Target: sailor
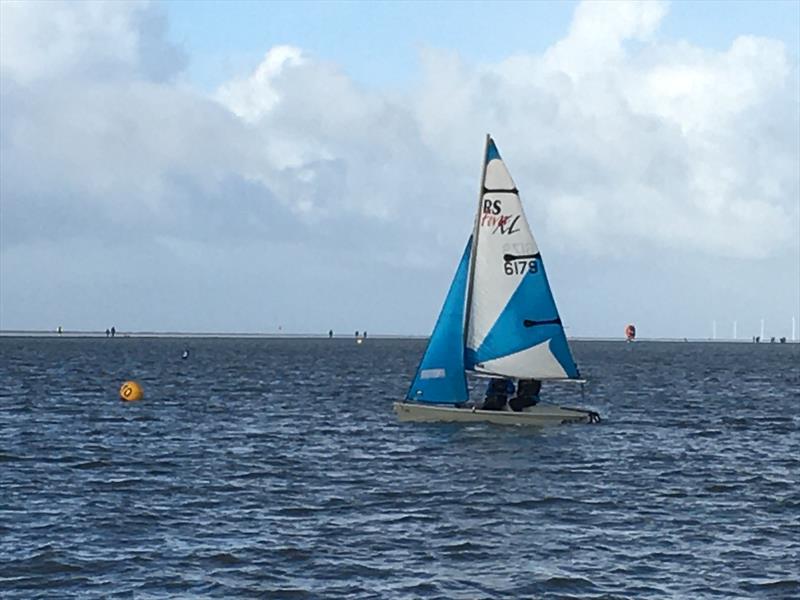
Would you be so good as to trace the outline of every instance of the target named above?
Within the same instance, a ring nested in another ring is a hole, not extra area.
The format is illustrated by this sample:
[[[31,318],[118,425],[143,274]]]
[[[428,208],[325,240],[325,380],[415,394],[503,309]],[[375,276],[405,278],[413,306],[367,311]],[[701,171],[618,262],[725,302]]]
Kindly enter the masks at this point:
[[[486,396],[481,409],[484,410],[504,410],[509,395],[514,393],[514,383],[509,379],[491,378],[486,391]]]
[[[541,381],[534,379],[522,379],[518,381],[517,391],[517,395],[509,401],[509,406],[513,411],[518,412],[522,411],[525,407],[533,406],[537,404],[539,400],[539,393],[541,389]]]

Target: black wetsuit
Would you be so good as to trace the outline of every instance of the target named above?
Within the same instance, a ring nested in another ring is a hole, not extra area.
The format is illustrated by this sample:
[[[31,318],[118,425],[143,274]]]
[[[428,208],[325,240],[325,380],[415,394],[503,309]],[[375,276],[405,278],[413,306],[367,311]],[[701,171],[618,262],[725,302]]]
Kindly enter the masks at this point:
[[[484,402],[480,409],[485,410],[502,410],[507,403],[508,395],[514,391],[514,385],[510,380],[502,379],[492,379],[489,384]]]
[[[539,400],[539,392],[541,388],[541,383],[537,380],[520,380],[518,384],[517,395],[509,401],[509,405],[512,410],[518,412],[527,407],[536,405]]]

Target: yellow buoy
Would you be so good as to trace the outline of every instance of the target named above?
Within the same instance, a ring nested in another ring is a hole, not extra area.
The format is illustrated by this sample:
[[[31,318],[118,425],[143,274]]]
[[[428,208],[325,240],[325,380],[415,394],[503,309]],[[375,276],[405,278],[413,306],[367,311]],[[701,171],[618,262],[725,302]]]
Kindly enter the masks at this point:
[[[143,391],[140,385],[134,381],[127,381],[120,387],[120,398],[124,401],[137,401],[142,399],[143,395]]]

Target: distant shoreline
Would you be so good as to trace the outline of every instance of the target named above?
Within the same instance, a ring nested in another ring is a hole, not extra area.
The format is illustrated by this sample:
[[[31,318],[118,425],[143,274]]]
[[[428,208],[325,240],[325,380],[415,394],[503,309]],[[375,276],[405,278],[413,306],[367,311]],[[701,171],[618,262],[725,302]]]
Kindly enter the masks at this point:
[[[143,331],[121,331],[117,330],[113,338],[204,338],[257,339],[329,339],[328,333],[252,333],[228,332],[165,332]],[[100,338],[113,337],[106,335],[105,331],[96,331],[82,330],[57,332],[53,331],[29,330],[0,330],[0,337],[9,337]],[[386,334],[368,334],[366,339],[374,338],[387,339],[427,339],[428,336],[418,335]],[[353,334],[334,334],[333,339],[356,339]]]
[[[166,338],[179,339],[183,338],[200,339],[328,339],[329,335],[325,333],[249,333],[227,332],[185,332],[117,331],[114,338]],[[0,330],[0,338],[24,337],[41,338],[107,338],[105,331],[93,331],[83,330],[58,332],[39,330]],[[633,344],[645,342],[696,343],[721,343],[754,344],[751,339],[674,338],[638,338]],[[389,334],[368,334],[367,339],[396,339],[423,340],[428,339],[429,335]],[[568,341],[589,342],[612,342],[627,343],[626,339],[619,337],[579,337],[568,337]],[[354,335],[334,334],[333,339],[355,339]],[[781,345],[777,337],[774,343],[763,339],[760,344],[774,344]],[[796,344],[800,342],[786,339],[785,344]]]

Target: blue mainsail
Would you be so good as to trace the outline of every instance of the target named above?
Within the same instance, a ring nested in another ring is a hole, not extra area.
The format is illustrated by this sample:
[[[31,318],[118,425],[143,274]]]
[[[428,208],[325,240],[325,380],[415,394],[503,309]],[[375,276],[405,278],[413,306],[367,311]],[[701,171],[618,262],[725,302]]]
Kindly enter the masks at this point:
[[[472,241],[471,236],[466,245],[465,249],[427,347],[406,397],[410,400],[429,403],[454,404],[466,401],[468,397],[464,360],[464,319],[465,301]]]

